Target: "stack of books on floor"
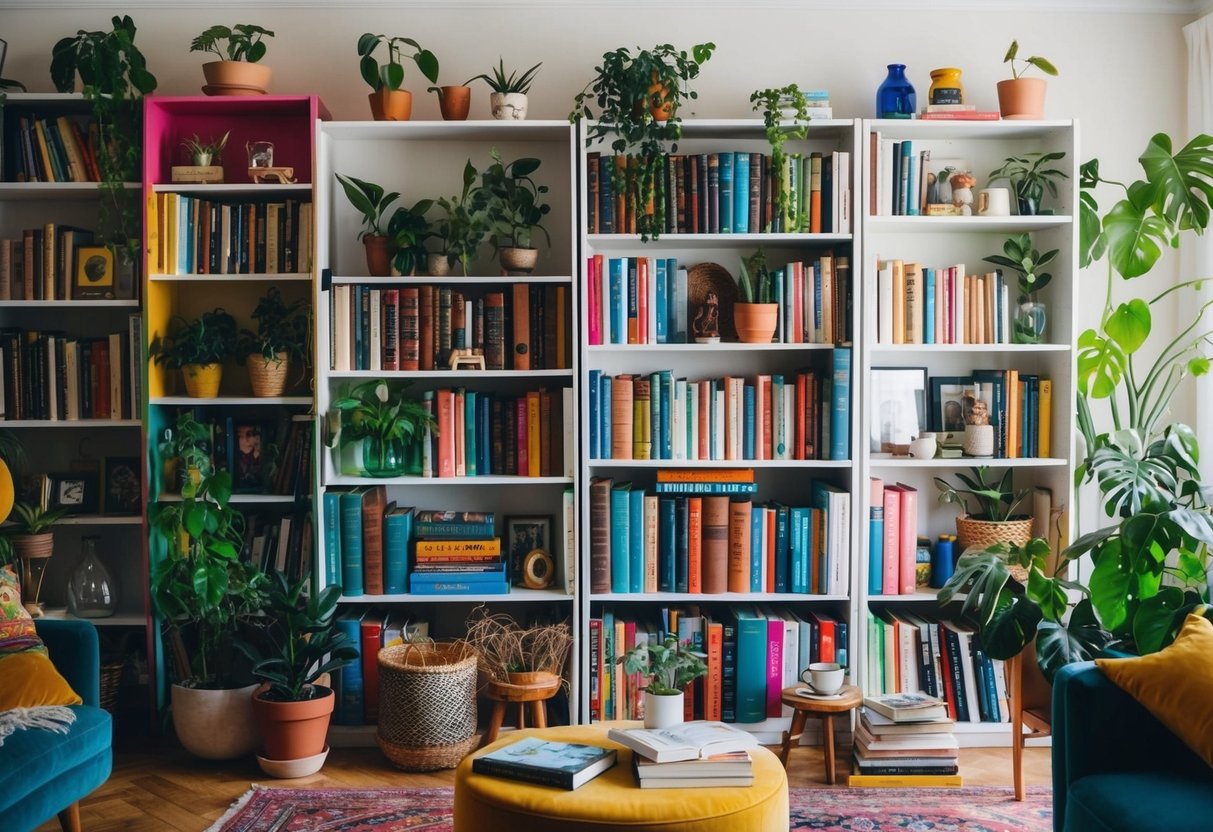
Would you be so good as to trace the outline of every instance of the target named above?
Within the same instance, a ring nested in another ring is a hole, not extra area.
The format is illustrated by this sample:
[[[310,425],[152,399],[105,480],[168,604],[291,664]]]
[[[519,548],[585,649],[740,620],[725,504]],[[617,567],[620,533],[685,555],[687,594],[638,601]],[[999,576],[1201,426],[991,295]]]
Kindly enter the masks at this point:
[[[958,744],[953,732],[953,721],[948,715],[946,702],[920,693],[902,693],[865,698],[855,735],[853,773],[848,781],[851,786],[886,787],[915,787],[962,786],[962,780],[958,770]]]
[[[753,786],[752,760],[749,751],[759,744],[752,734],[721,722],[700,720],[688,722],[662,729],[610,728],[608,738],[633,750],[633,771],[639,788],[701,788],[744,787]]]

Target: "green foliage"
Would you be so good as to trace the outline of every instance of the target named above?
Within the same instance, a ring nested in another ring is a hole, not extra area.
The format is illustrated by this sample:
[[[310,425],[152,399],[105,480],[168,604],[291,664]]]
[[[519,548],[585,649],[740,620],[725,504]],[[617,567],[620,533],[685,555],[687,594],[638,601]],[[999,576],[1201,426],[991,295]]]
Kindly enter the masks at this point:
[[[397,384],[395,391],[384,379],[374,379],[353,386],[334,401],[332,406],[343,414],[337,438],[342,446],[373,435],[384,440],[403,439],[409,445],[422,436],[427,425],[436,434],[437,424],[421,402],[403,399],[403,392],[408,383]]]
[[[765,132],[772,151],[772,179],[776,182],[783,183],[786,158],[782,145],[789,139],[804,139],[807,135],[809,125],[808,104],[807,97],[794,82],[781,88],[767,88],[753,91],[749,99],[754,112],[762,112]],[[790,195],[781,185],[776,192],[776,216],[786,217],[790,209]]]
[[[1003,255],[991,255],[982,259],[1009,269],[1018,274],[1019,303],[1023,303],[1050,283],[1053,275],[1040,270],[1055,258],[1058,253],[1058,248],[1042,253],[1034,248],[1029,234],[1025,232],[1010,236],[1003,244]]]
[[[60,509],[48,510],[36,504],[32,504],[18,501],[14,504],[13,509],[14,516],[9,518],[11,525],[6,531],[20,535],[38,535],[47,532],[59,520],[68,514],[66,509]]]
[[[425,240],[435,235],[425,214],[434,206],[434,199],[421,199],[410,208],[401,206],[396,209],[388,223],[387,234],[394,249],[393,264],[400,274],[407,275],[414,273],[415,269],[424,264],[427,254],[424,244]]]
[[[484,80],[495,93],[508,93],[527,94],[542,63],[538,63],[524,72],[519,77],[517,69],[507,76],[504,67],[503,58],[499,58],[499,65],[493,71],[493,75],[483,74],[477,75],[465,82],[465,86],[476,80]]]
[[[638,214],[637,225],[643,240],[655,239],[666,223],[664,201],[656,198],[663,153],[677,153],[677,141],[681,136],[680,103],[697,98],[697,93],[689,87],[689,82],[698,77],[701,65],[709,60],[716,47],[713,42],[694,45],[689,53],[666,43],[632,53],[628,48],[620,48],[603,54],[601,65],[595,67],[596,75],[576,97],[569,119],[574,122],[581,118],[597,119],[586,128],[587,146],[607,139],[616,154],[634,153],[637,157],[635,183],[638,205],[653,207]],[[628,188],[627,173],[613,166],[612,175],[616,193],[623,194]],[[662,107],[668,108],[668,118],[661,121]]]
[[[262,38],[274,36],[274,32],[256,25],[246,24],[238,24],[232,27],[217,25],[209,27],[191,41],[190,51],[213,52],[219,60],[242,61],[253,63],[260,61],[266,55],[267,45]],[[227,45],[220,46],[225,40]]]
[[[1035,67],[1045,74],[1052,76],[1058,76],[1058,70],[1048,59],[1038,56],[1031,56],[1021,60],[1026,64],[1021,71],[1016,69],[1016,62],[1019,46],[1017,40],[1013,40],[1004,57],[1003,63],[1011,63],[1012,75],[1013,79],[1018,79],[1026,73],[1029,67]]]
[[[463,172],[463,188],[460,195],[438,198],[436,203],[446,215],[435,226],[434,237],[440,241],[440,253],[460,261],[464,276],[469,275],[470,263],[474,258],[488,230],[484,212],[477,209],[473,186],[478,173],[469,158]]]
[[[739,300],[743,303],[774,303],[773,281],[766,264],[765,254],[761,246],[753,255],[741,258],[737,280],[739,291]]]
[[[282,702],[306,701],[327,694],[328,690],[320,690],[313,684],[320,676],[345,666],[357,659],[359,654],[346,634],[335,630],[332,625],[342,588],[338,585],[328,586],[318,594],[307,595],[307,578],[292,582],[281,572],[272,572],[268,580],[268,601],[265,611],[271,622],[265,631],[272,648],[264,652],[250,641],[238,640],[235,645],[254,662],[253,676],[271,686],[264,698]]]
[[[214,472],[210,450],[212,437],[210,426],[196,421],[190,409],[183,409],[178,414],[174,428],[165,431],[164,436],[157,448],[161,462],[175,461],[178,473],[178,483],[182,497],[196,497],[201,482],[212,476]]]
[[[940,477],[933,478],[940,493],[938,502],[959,504],[971,519],[998,522],[1008,521],[1016,517],[1016,510],[1031,490],[1026,488],[1015,490],[1013,486],[1013,468],[1004,469],[1000,480],[991,479],[992,469],[988,466],[980,466],[973,469],[976,478],[957,472],[956,477],[964,487],[959,488]],[[966,502],[966,497],[971,498],[972,503]]]
[[[415,39],[372,34],[368,32],[360,36],[357,45],[361,77],[376,92],[382,89],[399,91],[404,81],[404,69],[400,59],[404,46],[410,46],[416,51],[407,57],[413,60],[424,76],[432,83],[437,83],[439,71],[439,62],[433,53],[420,47]],[[381,66],[372,54],[383,43],[387,43],[389,61]]]
[[[675,636],[669,634],[662,643],[651,642],[637,647],[625,654],[624,669],[627,674],[639,673],[649,678],[647,689],[650,693],[660,695],[674,695],[683,691],[690,682],[707,673],[707,667],[701,657],[682,648]]]
[[[151,343],[149,351],[155,362],[175,370],[189,364],[203,365],[221,363],[234,354],[237,338],[237,327],[234,318],[222,308],[215,308],[190,321],[179,315],[171,318],[169,334],[163,337],[157,335]]]
[[[183,140],[181,144],[195,164],[212,164],[220,161],[222,152],[225,148],[230,136],[230,129],[218,140],[203,140],[196,134],[189,138]],[[199,161],[202,157],[209,161],[203,162]]]
[[[550,206],[542,201],[542,197],[550,191],[548,185],[538,185],[531,175],[540,167],[540,160],[535,158],[522,158],[506,164],[495,146],[489,152],[494,162],[481,173],[481,183],[472,194],[473,210],[483,216],[487,231],[496,247],[530,248],[533,229],[539,229],[551,245],[550,235],[541,224],[542,218],[550,212]]]
[[[1029,152],[1021,156],[1006,157],[1003,164],[988,175],[988,179],[992,182],[1003,178],[1011,183],[1017,197],[1022,200],[1029,200],[1035,205],[1039,205],[1046,191],[1055,199],[1058,195],[1058,180],[1069,178],[1065,171],[1047,166],[1065,157],[1065,153],[1060,151],[1052,152]]]
[[[385,193],[383,187],[377,184],[335,173],[349,201],[363,216],[362,224],[366,227],[359,234],[360,240],[367,236],[387,236],[382,225],[389,206],[400,196],[399,192]]]
[[[257,332],[242,328],[239,335],[235,356],[242,362],[251,354],[257,354],[267,361],[277,361],[278,354],[284,352],[291,358],[307,362],[310,358],[309,344],[310,338],[310,306],[304,299],[297,299],[287,304],[278,287],[272,285],[259,300],[252,314],[252,318],[257,321]]]

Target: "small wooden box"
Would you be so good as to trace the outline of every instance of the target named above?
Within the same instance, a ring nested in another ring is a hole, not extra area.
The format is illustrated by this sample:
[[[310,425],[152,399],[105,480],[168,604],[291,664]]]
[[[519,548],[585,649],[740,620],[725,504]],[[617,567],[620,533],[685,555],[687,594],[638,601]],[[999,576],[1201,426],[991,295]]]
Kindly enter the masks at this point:
[[[171,182],[176,183],[194,183],[217,184],[223,182],[223,168],[219,166],[172,166],[171,171]]]

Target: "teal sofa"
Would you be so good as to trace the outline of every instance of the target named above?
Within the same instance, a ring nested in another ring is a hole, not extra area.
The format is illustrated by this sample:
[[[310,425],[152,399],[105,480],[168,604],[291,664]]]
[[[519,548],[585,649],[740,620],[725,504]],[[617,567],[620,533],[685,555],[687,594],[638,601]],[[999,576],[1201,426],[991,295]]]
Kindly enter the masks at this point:
[[[38,619],[36,626],[55,666],[84,701],[82,705],[73,707],[77,719],[66,734],[34,729],[15,731],[0,747],[0,827],[9,832],[28,832],[58,814],[64,832],[75,832],[81,828],[78,802],[106,781],[112,768],[112,724],[110,714],[99,707],[100,661],[98,637],[95,626],[87,621]]]
[[[1206,832],[1213,829],[1213,769],[1133,698],[1111,682],[1091,661],[1067,666],[1056,675],[1053,688],[1053,790],[1055,832]]]

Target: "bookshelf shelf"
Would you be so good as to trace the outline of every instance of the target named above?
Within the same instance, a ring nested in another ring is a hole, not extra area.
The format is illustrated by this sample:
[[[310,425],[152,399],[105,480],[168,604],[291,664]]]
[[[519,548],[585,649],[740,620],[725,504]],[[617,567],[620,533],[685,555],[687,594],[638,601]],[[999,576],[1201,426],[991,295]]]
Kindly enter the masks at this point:
[[[41,420],[22,419],[18,420],[0,420],[0,427],[9,428],[42,428],[67,429],[124,428],[141,428],[143,423],[139,420],[123,419],[92,419],[70,420]]]
[[[1070,463],[1069,459],[1055,458],[974,458],[970,457],[921,459],[871,456],[869,463],[871,468],[910,469],[920,468],[933,469],[958,469],[985,466],[993,468],[1056,468],[1067,467]]]
[[[142,515],[128,516],[104,515],[69,515],[56,521],[56,525],[105,526],[141,526],[143,522]]]
[[[882,345],[878,344],[871,347],[872,354],[882,356],[907,355],[1004,354],[1043,353],[1067,353],[1072,351],[1070,344],[906,344]]]
[[[268,281],[276,283],[293,282],[310,283],[312,279],[311,273],[290,273],[286,274],[268,273],[253,273],[251,274],[158,274],[149,276],[149,281],[154,283],[165,282],[201,283],[206,282],[211,283],[218,282],[229,283],[262,282]]]
[[[852,460],[740,460],[736,459],[722,460],[664,460],[606,459],[592,458],[586,461],[589,467],[595,469],[734,469],[796,469],[821,470],[850,469],[853,465]]]
[[[770,247],[781,246],[798,246],[811,244],[849,243],[852,239],[852,234],[810,234],[754,233],[742,234],[700,233],[694,234],[669,233],[660,235],[658,239],[641,243],[640,234],[588,234],[586,240],[596,250],[604,253],[618,250],[694,249],[716,249],[746,246],[752,248],[759,245]]]
[[[149,403],[153,405],[177,406],[309,406],[313,403],[310,396],[287,396],[265,397],[241,396],[197,397],[175,396],[152,396]]]
[[[286,197],[294,195],[310,196],[312,185],[308,183],[282,184],[256,184],[250,182],[240,183],[201,184],[197,183],[160,183],[151,185],[154,193],[179,193],[197,195],[212,195],[218,197],[255,197],[259,198]]]
[[[242,494],[237,493],[230,496],[230,502],[236,504],[257,505],[292,504],[298,502],[298,498],[293,495]],[[161,494],[156,498],[156,502],[182,502],[181,494]]]
[[[326,479],[325,484],[332,486],[356,486],[380,484],[398,486],[491,486],[570,485],[574,481],[572,477],[529,477],[504,475],[447,477],[389,477],[373,479],[346,475],[335,475]]]
[[[1072,216],[1049,215],[1045,216],[1021,216],[999,217],[973,216],[884,216],[868,218],[866,233],[908,234],[913,233],[935,234],[940,232],[957,233],[1017,233],[1066,228],[1075,223]]]
[[[97,199],[100,193],[100,184],[93,182],[42,182],[22,183],[2,182],[0,186],[0,200],[16,202]],[[124,183],[123,188],[136,191],[142,187],[141,183]]]
[[[0,308],[24,309],[42,309],[53,308],[61,312],[68,308],[107,308],[114,309],[118,308],[135,309],[139,308],[140,301],[132,299],[124,299],[122,300],[75,300],[67,301],[53,300],[49,301],[27,300],[10,300],[0,301]]]
[[[590,602],[633,603],[663,602],[668,603],[711,603],[715,602],[747,604],[757,602],[793,602],[798,603],[808,601],[849,602],[850,595],[827,595],[819,594],[758,592],[742,593],[714,593],[650,592],[648,593],[590,593],[589,598]]]
[[[341,596],[340,602],[350,604],[435,603],[463,603],[467,604],[523,602],[572,603],[575,597],[556,590],[533,590],[511,586],[508,594],[480,594],[476,593],[432,595],[406,593],[402,594],[380,595]]]
[[[130,626],[146,626],[148,617],[140,613],[126,612],[117,612],[113,615],[101,618],[78,619],[89,621],[96,626],[101,627]],[[69,613],[66,607],[43,607],[44,617],[57,620],[78,620],[76,616]]]
[[[778,352],[799,353],[815,350],[833,350],[836,345],[830,344],[803,343],[799,344],[769,343],[730,343],[708,344],[686,343],[665,344],[612,344],[588,345],[586,349],[588,353],[697,353]]]
[[[463,379],[521,379],[530,378],[571,379],[574,372],[570,369],[525,370],[438,370],[422,371],[418,370],[400,371],[367,370],[363,371],[330,371],[329,376],[334,379],[404,378],[420,380],[429,379],[449,381]]]
[[[538,284],[572,284],[572,278],[566,275],[487,275],[476,274],[466,277],[460,276],[437,277],[424,275],[418,276],[377,277],[348,275],[332,276],[331,281],[333,285],[373,284],[377,286],[440,284],[455,278],[461,285],[469,286],[525,283]]]

